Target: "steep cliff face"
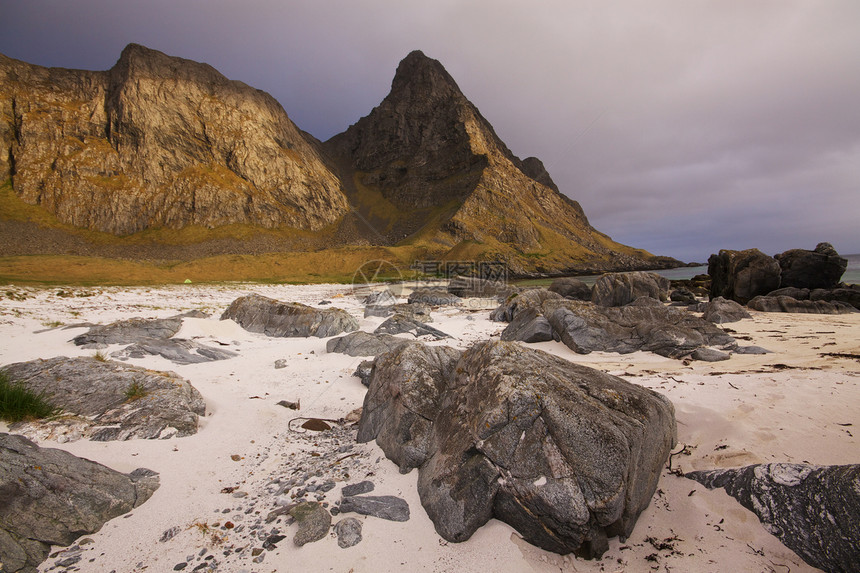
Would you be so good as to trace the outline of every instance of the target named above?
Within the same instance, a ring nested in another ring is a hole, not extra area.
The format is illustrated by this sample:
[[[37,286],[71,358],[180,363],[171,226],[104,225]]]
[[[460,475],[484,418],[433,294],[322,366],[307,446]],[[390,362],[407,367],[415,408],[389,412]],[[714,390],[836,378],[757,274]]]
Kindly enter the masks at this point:
[[[271,228],[283,226],[315,230],[338,221],[349,208],[338,179],[324,164],[314,148],[270,95],[226,78],[207,65],[172,57],[137,45],[129,45],[111,71],[97,72],[43,68],[0,56],[0,179],[11,178],[17,195],[30,204],[38,204],[65,223],[116,234],[128,234],[154,227],[181,228],[190,224],[212,227],[233,223],[245,223]]]
[[[357,209],[391,242],[421,243],[437,249],[449,248],[447,256],[504,259],[517,271],[558,270],[589,265],[595,268],[617,266],[630,268],[648,265],[652,255],[616,243],[592,228],[579,204],[562,195],[538,158],[518,159],[504,144],[488,122],[462,92],[441,64],[418,51],[410,53],[399,65],[389,94],[372,112],[345,131],[326,142],[327,150],[353,171],[341,174],[351,183],[346,189]]]

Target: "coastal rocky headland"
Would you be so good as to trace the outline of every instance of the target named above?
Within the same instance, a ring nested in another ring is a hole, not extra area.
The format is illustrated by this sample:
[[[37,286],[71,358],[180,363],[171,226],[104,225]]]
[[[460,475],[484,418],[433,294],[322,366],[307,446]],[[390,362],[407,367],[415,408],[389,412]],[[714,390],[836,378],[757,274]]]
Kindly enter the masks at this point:
[[[591,226],[579,203],[562,194],[538,158],[516,158],[440,63],[415,50],[399,63],[388,96],[364,118],[324,143],[295,126],[279,103],[264,92],[225,77],[210,66],[130,44],[110,71],[92,71],[46,68],[0,56],[0,183],[3,194],[0,250],[4,255],[65,254],[144,260],[186,260],[225,254],[258,254],[378,246],[377,257],[411,264],[416,258],[505,262],[512,274],[562,274],[578,270],[627,270],[679,266],[679,261],[617,243]]]

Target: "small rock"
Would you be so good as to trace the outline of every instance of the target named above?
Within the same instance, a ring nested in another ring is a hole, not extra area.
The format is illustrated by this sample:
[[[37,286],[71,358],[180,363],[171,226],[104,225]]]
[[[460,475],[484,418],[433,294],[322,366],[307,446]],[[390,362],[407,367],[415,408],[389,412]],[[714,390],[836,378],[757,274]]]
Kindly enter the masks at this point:
[[[173,568],[174,571],[179,571],[183,570],[187,567],[188,563],[186,562],[181,562],[176,564]]]
[[[359,543],[362,539],[362,524],[358,519],[350,517],[342,520],[337,523],[334,528],[336,535],[337,533],[339,547],[344,548],[351,547]]]
[[[287,360],[285,359],[279,359],[275,361],[274,365],[275,369],[281,369],[286,368],[287,364]]]
[[[344,513],[351,512],[355,512],[364,515],[368,515],[388,520],[401,522],[408,521],[410,516],[408,503],[403,499],[393,496],[350,496],[344,498],[340,506],[340,512]]]
[[[368,493],[374,490],[375,485],[371,482],[366,480],[364,481],[347,485],[342,488],[342,494],[344,497],[348,497]]]
[[[727,360],[731,357],[729,354],[712,348],[698,348],[692,352],[691,357],[695,360],[713,362]]]
[[[290,511],[290,515],[294,518],[298,524],[298,530],[293,539],[295,545],[300,547],[307,543],[317,541],[324,538],[328,533],[331,526],[331,514],[317,502],[305,502],[299,504]]]
[[[313,431],[326,431],[331,429],[331,426],[326,422],[320,419],[316,418],[311,418],[304,422],[301,426],[302,428]]]

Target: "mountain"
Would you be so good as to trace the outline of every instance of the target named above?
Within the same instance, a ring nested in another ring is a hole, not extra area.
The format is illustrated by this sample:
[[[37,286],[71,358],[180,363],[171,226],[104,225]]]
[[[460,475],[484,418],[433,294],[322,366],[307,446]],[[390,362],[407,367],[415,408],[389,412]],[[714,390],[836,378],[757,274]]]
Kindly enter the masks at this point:
[[[476,107],[466,98],[441,63],[415,50],[400,62],[389,94],[370,114],[324,144],[341,167],[344,186],[350,199],[368,223],[389,242],[426,246],[430,250],[446,250],[447,257],[505,260],[518,273],[578,268],[634,268],[656,264],[651,254],[621,245],[591,227],[580,205],[561,193],[538,158],[518,159],[505,145]]]
[[[173,57],[133,44],[125,48],[117,64],[105,73],[37,67],[0,56],[0,150],[0,181],[11,177],[17,195],[27,203],[40,205],[64,223],[123,236],[154,227],[180,228],[190,224],[211,227],[232,223],[247,223],[268,228],[283,226],[315,230],[338,221],[349,208],[338,180],[325,166],[311,144],[272,97],[239,82],[230,81],[208,65]]]
[[[346,248],[384,248],[387,258],[405,263],[418,259],[506,261],[514,274],[559,273],[588,269],[626,269],[676,266],[678,262],[616,243],[590,225],[580,205],[561,193],[538,158],[519,159],[510,151],[440,63],[416,50],[399,63],[389,94],[370,114],[327,142],[320,142],[294,125],[280,105],[268,94],[224,77],[212,67],[132,44],[125,48],[113,69],[99,72],[40,67],[0,56],[0,183],[8,181],[0,205],[0,216],[8,223],[0,233],[0,251],[7,254],[64,253],[147,259],[188,259],[225,253],[238,254]],[[14,244],[22,235],[31,239],[26,246]]]

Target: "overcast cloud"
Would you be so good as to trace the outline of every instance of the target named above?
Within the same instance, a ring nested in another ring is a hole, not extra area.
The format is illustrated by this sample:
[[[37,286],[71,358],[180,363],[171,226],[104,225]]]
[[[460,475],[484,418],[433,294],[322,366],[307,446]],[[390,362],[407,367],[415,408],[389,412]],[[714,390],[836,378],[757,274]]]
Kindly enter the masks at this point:
[[[342,131],[372,109],[387,93],[398,61],[415,48],[440,61],[515,154],[541,158],[563,193],[580,202],[593,225],[621,242],[685,260],[704,260],[719,249],[759,248],[770,254],[829,240],[843,255],[860,251],[860,1],[741,0],[650,2],[460,0],[218,1],[0,0],[0,53],[39,65],[92,69],[111,68],[126,43],[135,42],[177,56],[207,62],[226,75],[273,94],[298,126],[322,140]]]

